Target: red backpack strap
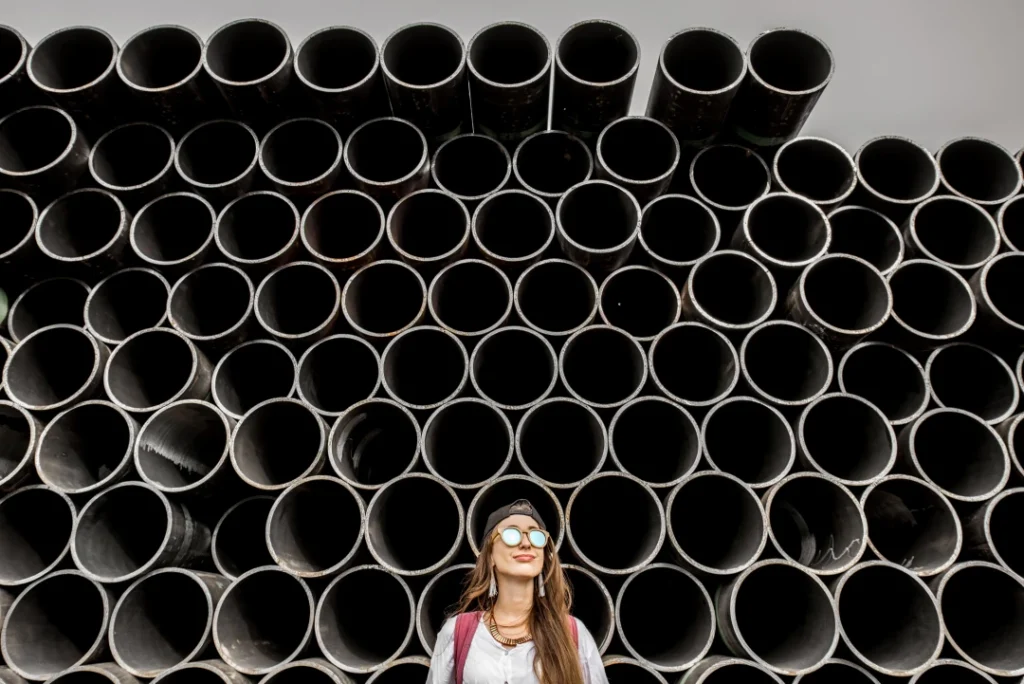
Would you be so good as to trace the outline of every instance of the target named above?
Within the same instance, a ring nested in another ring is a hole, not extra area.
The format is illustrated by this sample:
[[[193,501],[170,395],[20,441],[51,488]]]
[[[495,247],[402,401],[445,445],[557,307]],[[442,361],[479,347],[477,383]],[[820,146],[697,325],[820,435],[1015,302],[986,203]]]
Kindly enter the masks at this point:
[[[480,612],[468,612],[460,614],[456,617],[454,640],[455,684],[463,684],[463,675],[469,651],[480,617]]]
[[[569,619],[569,623],[570,631],[574,644],[577,649],[579,648],[579,638],[578,625],[576,619],[570,615]]]

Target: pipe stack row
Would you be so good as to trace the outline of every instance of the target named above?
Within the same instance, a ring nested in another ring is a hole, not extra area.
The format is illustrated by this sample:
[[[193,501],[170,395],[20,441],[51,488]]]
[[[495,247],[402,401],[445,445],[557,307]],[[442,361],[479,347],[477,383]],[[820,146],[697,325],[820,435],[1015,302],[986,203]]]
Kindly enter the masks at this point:
[[[1016,524],[1024,507],[1024,444],[1017,437],[1024,366],[1024,221],[1020,159],[992,141],[963,136],[932,152],[902,136],[875,137],[852,155],[832,141],[798,134],[835,71],[830,48],[802,30],[776,29],[755,37],[745,54],[732,37],[705,27],[677,32],[662,48],[645,116],[628,116],[641,50],[628,29],[602,19],[574,24],[553,45],[533,27],[508,21],[483,28],[468,42],[437,23],[403,26],[381,44],[351,26],[320,29],[297,46],[273,23],[248,18],[217,29],[206,41],[182,26],[153,26],[120,45],[96,27],[63,28],[31,47],[14,29],[0,28],[0,285],[7,293],[0,416],[0,683],[401,682],[424,680],[437,634],[480,550],[486,515],[514,499],[529,498],[548,522],[574,591],[574,612],[595,636],[612,682],[969,682],[1023,680],[1024,560]]]

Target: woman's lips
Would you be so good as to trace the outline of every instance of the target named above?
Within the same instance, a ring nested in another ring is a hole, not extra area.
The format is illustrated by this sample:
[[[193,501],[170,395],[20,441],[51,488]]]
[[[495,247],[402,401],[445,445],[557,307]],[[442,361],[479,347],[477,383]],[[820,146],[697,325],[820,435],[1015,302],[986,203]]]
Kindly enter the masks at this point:
[[[522,562],[530,562],[535,559],[535,556],[526,554],[521,554],[513,557],[515,561]]]

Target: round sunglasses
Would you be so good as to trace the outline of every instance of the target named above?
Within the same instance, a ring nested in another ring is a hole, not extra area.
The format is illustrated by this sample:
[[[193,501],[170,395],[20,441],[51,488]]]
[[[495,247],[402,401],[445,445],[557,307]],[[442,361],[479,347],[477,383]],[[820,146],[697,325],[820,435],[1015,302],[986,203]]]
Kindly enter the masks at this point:
[[[536,548],[544,548],[548,543],[550,536],[545,530],[537,529],[532,529],[526,532],[514,526],[510,526],[497,531],[493,535],[492,540],[500,538],[504,544],[510,547],[518,546],[522,540],[525,533],[531,545]]]

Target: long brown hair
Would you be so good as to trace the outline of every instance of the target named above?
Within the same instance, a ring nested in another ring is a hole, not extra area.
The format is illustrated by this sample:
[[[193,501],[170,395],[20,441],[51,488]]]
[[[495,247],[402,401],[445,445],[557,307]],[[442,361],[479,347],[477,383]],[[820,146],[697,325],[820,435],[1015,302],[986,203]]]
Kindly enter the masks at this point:
[[[569,628],[570,611],[572,600],[571,591],[554,547],[545,550],[542,575],[546,595],[542,597],[535,591],[533,605],[529,618],[529,626],[535,647],[534,670],[541,684],[583,684],[583,676],[578,653]],[[468,578],[457,611],[461,613],[473,611],[490,611],[496,601],[488,596],[493,569],[492,554],[493,541],[484,546],[473,569]]]

